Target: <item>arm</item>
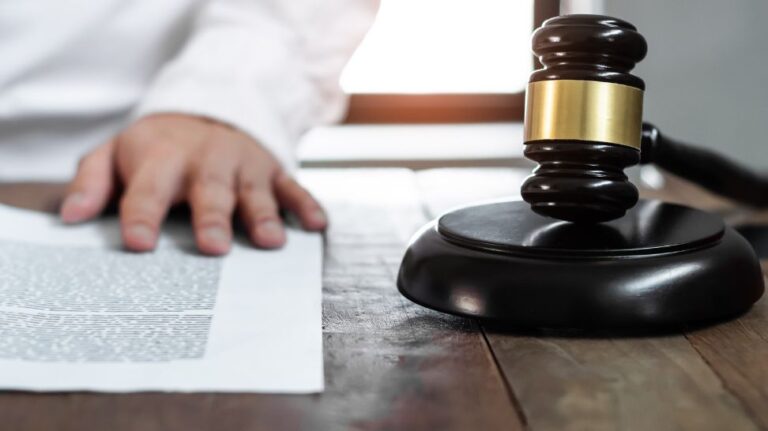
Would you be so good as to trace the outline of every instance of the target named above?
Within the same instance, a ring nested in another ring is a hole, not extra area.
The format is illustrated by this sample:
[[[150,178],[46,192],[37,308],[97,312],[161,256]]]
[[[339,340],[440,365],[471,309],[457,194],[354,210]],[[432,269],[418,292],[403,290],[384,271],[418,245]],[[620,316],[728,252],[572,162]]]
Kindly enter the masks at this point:
[[[128,248],[139,251],[154,249],[160,225],[172,202],[189,201],[197,243],[202,251],[213,254],[225,253],[231,241],[231,214],[239,208],[254,244],[264,247],[281,246],[285,238],[278,212],[279,206],[297,213],[306,229],[324,229],[326,220],[319,205],[289,174],[295,164],[292,147],[306,129],[341,117],[345,101],[338,86],[338,74],[374,16],[377,4],[371,0],[337,0],[320,2],[307,0],[218,0],[208,3],[200,12],[196,27],[185,48],[161,70],[134,114],[137,120],[114,139],[85,157],[61,210],[65,222],[79,222],[100,214],[115,189],[112,178],[122,182],[125,190],[119,206],[125,244]]]
[[[338,79],[343,67],[366,31],[376,11],[377,1],[361,0],[310,1],[306,0],[215,0],[207,5],[198,18],[196,30],[183,51],[161,71],[136,112],[137,118],[159,112],[178,112],[209,117],[231,125],[245,132],[267,148],[289,169],[294,168],[293,146],[301,135],[311,127],[339,119],[344,111],[345,99],[338,85]]]

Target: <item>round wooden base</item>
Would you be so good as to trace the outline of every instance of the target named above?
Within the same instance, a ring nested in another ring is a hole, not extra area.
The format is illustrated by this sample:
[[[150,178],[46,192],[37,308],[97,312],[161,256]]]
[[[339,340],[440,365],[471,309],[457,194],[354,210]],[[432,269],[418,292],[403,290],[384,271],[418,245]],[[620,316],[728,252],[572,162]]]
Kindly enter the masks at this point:
[[[763,279],[758,259],[748,243],[717,216],[687,207],[655,201],[641,201],[622,218],[607,223],[587,225],[564,222],[537,215],[523,201],[505,201],[462,208],[448,213],[423,227],[414,237],[403,259],[398,278],[398,288],[403,295],[421,305],[444,312],[496,321],[527,328],[557,328],[644,329],[702,323],[734,316],[747,310],[764,293]]]

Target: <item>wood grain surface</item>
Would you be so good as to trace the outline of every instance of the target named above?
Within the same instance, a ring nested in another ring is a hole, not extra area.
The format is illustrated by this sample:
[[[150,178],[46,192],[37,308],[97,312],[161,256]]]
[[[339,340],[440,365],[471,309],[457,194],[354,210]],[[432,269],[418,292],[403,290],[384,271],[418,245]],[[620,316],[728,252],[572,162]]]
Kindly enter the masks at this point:
[[[323,282],[323,324],[326,391],[313,395],[140,393],[119,395],[87,393],[36,394],[21,392],[0,393],[0,430],[524,430],[743,430],[768,429],[768,305],[762,299],[753,310],[735,321],[678,334],[640,337],[592,337],[575,334],[516,334],[418,307],[401,297],[393,285],[400,258],[410,235],[429,218],[453,206],[475,201],[517,195],[527,169],[443,169],[417,172],[389,169],[309,170],[302,174],[303,181],[319,196],[330,212],[332,225],[327,233]],[[768,221],[768,217],[748,213],[672,177],[662,190],[644,190],[644,194],[715,210],[733,223]],[[0,202],[41,210],[54,210],[62,189],[58,184],[1,184]]]
[[[492,350],[520,408],[523,420],[531,430],[746,430],[768,428],[768,311],[768,302],[763,298],[752,311],[736,321],[692,332],[653,337],[632,337],[628,338],[541,334],[534,336],[497,332],[492,328],[483,328]],[[420,173],[419,184],[430,214],[436,215],[449,208],[472,200],[468,194],[458,195],[450,191],[474,189],[482,191],[482,200],[518,195],[520,172],[500,169],[473,170],[452,169]],[[642,189],[642,197],[665,199],[718,212],[730,220],[746,220],[746,212],[679,179],[667,176],[664,189]]]

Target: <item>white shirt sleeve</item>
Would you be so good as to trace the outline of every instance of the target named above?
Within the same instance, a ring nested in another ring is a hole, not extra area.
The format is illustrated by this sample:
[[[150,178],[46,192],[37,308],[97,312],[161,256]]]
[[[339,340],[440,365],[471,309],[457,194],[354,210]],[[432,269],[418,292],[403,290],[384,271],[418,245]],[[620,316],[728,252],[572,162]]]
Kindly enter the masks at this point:
[[[271,151],[286,169],[293,170],[296,165],[294,147],[300,136],[311,127],[339,119],[345,110],[346,100],[337,83],[342,69],[371,23],[378,7],[378,0],[212,0],[201,9],[194,29],[184,49],[162,68],[134,112],[135,118],[154,113],[173,112],[205,116],[233,126],[248,134]]]

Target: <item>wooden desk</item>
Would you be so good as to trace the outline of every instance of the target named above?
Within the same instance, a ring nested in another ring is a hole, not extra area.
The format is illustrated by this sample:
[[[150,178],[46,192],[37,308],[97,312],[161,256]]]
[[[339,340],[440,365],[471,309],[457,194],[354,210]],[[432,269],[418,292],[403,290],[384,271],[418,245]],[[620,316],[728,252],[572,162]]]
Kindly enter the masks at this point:
[[[326,391],[318,395],[301,396],[143,393],[122,395],[79,393],[43,394],[8,392],[0,394],[0,429],[16,430],[219,430],[552,430],[739,430],[768,429],[768,304],[765,299],[740,319],[713,327],[661,337],[612,338],[498,333],[472,320],[448,316],[416,306],[400,296],[394,284],[398,263],[409,235],[421,224],[444,208],[467,201],[516,194],[526,170],[446,169],[415,173],[405,170],[319,170],[307,172],[304,178],[325,203],[331,214],[332,226],[328,233],[324,275],[323,318]],[[60,189],[50,185],[0,185],[0,201],[33,208],[53,209]],[[744,220],[744,214],[680,181],[673,181],[664,191],[645,194],[720,210],[731,220]]]

